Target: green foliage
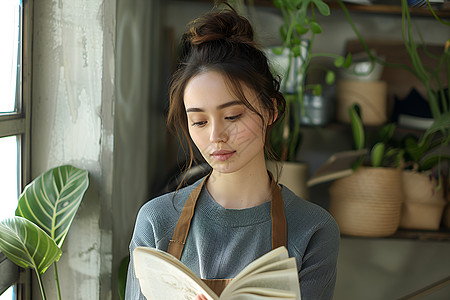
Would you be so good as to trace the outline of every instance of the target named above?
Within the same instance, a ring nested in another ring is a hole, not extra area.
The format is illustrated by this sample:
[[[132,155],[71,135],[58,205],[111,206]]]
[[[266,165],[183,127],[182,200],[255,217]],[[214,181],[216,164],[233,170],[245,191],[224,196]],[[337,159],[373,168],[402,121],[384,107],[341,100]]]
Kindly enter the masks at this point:
[[[36,224],[41,228],[61,247],[71,225],[88,185],[88,172],[74,167],[66,165],[49,170],[37,178],[26,187],[20,197],[16,213],[17,216],[21,216]]]
[[[23,217],[16,217],[5,219],[0,222],[0,250],[13,262],[19,266],[25,268],[31,268],[35,269],[37,273],[42,274],[46,271],[49,266],[59,259],[62,253],[60,249],[56,244],[52,238],[36,225]]]
[[[360,150],[364,148],[365,146],[365,134],[363,124],[361,119],[361,115],[360,108],[358,105],[353,105],[349,107],[349,113],[350,117],[353,136],[354,142],[354,147],[356,150]]]
[[[386,167],[393,166],[397,167],[401,165],[404,151],[403,149],[393,146],[392,139],[395,128],[395,124],[391,123],[384,125],[379,129],[371,146],[366,145],[367,143],[366,135],[361,117],[361,112],[360,108],[356,103],[349,107],[349,112],[351,123],[355,150],[361,150],[367,148],[370,150],[368,156],[369,157],[363,156],[354,164],[353,168],[355,169],[364,164],[374,167]]]
[[[385,152],[385,144],[380,142],[374,145],[371,152],[371,158],[372,166],[375,167],[380,167],[382,163],[384,154]]]
[[[446,144],[442,141],[442,137],[437,137],[441,134],[437,132],[434,134],[430,134],[424,135],[424,137],[420,139],[413,135],[407,135],[402,141],[402,147],[405,152],[404,156],[405,168],[409,168],[414,169],[420,172],[430,170],[437,166],[441,163],[445,161],[450,161],[450,155],[441,154],[438,150],[437,153],[433,153],[433,151]]]
[[[297,72],[301,74],[307,74],[311,59],[315,56],[327,56],[339,61],[339,67],[348,67],[351,63],[351,55],[346,58],[332,54],[321,54],[313,55],[311,50],[316,35],[322,33],[323,30],[316,18],[317,12],[324,16],[330,15],[330,9],[327,3],[322,0],[273,0],[274,6],[280,10],[284,21],[279,30],[280,37],[283,41],[282,47],[277,47],[273,49],[273,53],[277,55],[282,55],[288,48],[289,62],[288,67],[283,77],[283,85],[280,90],[286,93],[286,86],[290,72],[290,67],[294,59],[299,59],[302,61]],[[295,83],[294,96],[288,95],[290,99],[287,99],[286,116],[280,125],[272,130],[271,139],[272,147],[282,160],[293,161],[301,141],[299,113],[304,114],[303,103],[303,97],[305,90],[303,79]],[[336,76],[332,70],[328,70],[325,77],[325,82],[330,85],[334,83]],[[308,87],[313,91],[314,95],[321,95],[322,91],[322,85],[316,84]],[[309,41],[307,46],[302,42],[305,34],[310,34]],[[307,55],[302,55],[302,50],[306,47]]]
[[[56,263],[61,255],[61,247],[89,184],[88,172],[69,165],[65,165],[51,169],[41,175],[26,186],[20,197],[15,217],[0,221],[0,250],[13,262],[22,267],[34,269],[40,286],[42,298],[47,299],[41,277],[50,265],[54,264],[55,278],[58,291],[58,299],[61,299]]]
[[[126,282],[127,278],[128,264],[129,266],[130,259],[129,255],[126,255],[121,261],[119,266],[118,277],[118,290],[120,299],[123,300],[125,299]]]
[[[408,71],[414,75],[423,85],[426,89],[427,97],[434,121],[432,125],[419,140],[413,140],[409,137],[402,147],[405,152],[405,159],[407,164],[413,163],[417,165],[419,170],[428,170],[437,165],[444,160],[448,160],[446,155],[440,154],[429,156],[430,140],[433,136],[434,138],[438,132],[441,136],[438,143],[442,146],[448,146],[450,141],[450,39],[448,39],[442,49],[442,53],[438,55],[432,55],[428,53],[427,49],[418,26],[414,26],[414,21],[410,15],[407,0],[401,0],[402,20],[401,33],[403,40],[405,49],[411,61],[412,67],[405,65],[392,62],[386,62],[373,55],[352,20],[349,12],[344,4],[341,0],[337,0],[345,14],[349,23],[369,56],[372,62],[375,61],[383,65],[403,69]],[[427,1],[428,7],[437,22],[435,30],[440,26],[445,30],[450,26],[450,22],[442,20],[435,13],[429,1]],[[435,62],[434,66],[425,65],[419,51],[421,51]],[[443,71],[446,75],[446,83],[441,79],[440,75]],[[414,36],[418,36],[420,40],[419,42],[415,40]]]

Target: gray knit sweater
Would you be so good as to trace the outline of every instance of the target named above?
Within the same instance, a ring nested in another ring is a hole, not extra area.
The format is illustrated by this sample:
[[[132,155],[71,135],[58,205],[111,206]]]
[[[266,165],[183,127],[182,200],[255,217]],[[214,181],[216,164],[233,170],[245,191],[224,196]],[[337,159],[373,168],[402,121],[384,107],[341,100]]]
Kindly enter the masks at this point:
[[[216,203],[204,187],[198,199],[194,216],[182,255],[181,261],[201,278],[208,279],[232,278],[252,261],[271,250],[271,230],[270,201],[249,209],[226,209]],[[312,203],[300,198],[283,185],[282,194],[287,222],[287,248],[290,256],[296,257],[298,267],[302,300],[332,299],[336,278],[336,266],[340,236],[337,224],[327,211]],[[147,202],[140,210],[137,217],[133,236],[129,247],[130,255],[137,246],[146,246],[166,250],[186,199],[195,186],[199,185],[202,179],[191,185],[176,192],[164,195]],[[126,300],[146,299],[141,293],[138,281],[134,273],[132,258],[128,270],[126,293]]]

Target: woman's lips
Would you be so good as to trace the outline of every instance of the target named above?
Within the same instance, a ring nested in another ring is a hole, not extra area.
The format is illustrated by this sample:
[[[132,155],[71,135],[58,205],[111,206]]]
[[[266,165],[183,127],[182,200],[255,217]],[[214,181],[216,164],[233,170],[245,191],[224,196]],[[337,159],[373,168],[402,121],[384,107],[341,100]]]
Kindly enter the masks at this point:
[[[225,161],[229,159],[233,154],[234,156],[235,151],[217,150],[219,151],[213,151],[215,152],[211,153],[211,157],[218,161]]]

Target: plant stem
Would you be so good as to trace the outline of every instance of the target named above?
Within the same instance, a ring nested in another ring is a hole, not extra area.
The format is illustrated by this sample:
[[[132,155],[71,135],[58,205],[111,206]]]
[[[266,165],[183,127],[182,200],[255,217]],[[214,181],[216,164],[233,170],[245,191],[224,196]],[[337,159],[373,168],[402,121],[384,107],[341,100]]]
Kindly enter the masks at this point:
[[[379,63],[384,66],[408,70],[410,72],[414,73],[412,69],[408,65],[390,63],[383,60],[378,57],[373,55],[365,41],[357,29],[351,17],[349,12],[346,7],[341,0],[337,0],[337,2],[340,6],[346,16],[347,20],[367,54],[368,54],[370,59]]]
[[[438,17],[434,11],[434,9],[433,9],[429,0],[427,0],[427,3],[429,8],[435,19],[439,22],[444,25],[450,26],[450,22],[447,22],[442,20]]]
[[[61,294],[59,280],[58,272],[57,268],[57,264],[55,261],[54,266],[54,273],[55,279],[58,295],[58,299],[61,300]]]
[[[404,42],[406,49],[409,54],[413,64],[416,71],[417,76],[422,82],[429,81],[429,75],[426,71],[422,63],[419,55],[417,51],[417,47],[414,40],[412,33],[412,29],[411,20],[409,12],[409,8],[406,0],[402,0],[402,33]],[[407,38],[405,37],[407,33]]]
[[[35,270],[38,281],[41,293],[42,299],[42,300],[46,300],[46,296],[45,292],[44,287],[41,276],[36,268]]]

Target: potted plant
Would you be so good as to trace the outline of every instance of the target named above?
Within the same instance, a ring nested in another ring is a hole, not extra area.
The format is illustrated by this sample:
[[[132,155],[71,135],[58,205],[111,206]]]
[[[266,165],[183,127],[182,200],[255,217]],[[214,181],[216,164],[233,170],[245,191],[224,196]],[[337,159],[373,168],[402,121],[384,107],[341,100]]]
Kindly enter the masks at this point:
[[[50,266],[54,265],[55,278],[58,294],[58,299],[61,299],[58,274],[56,264],[62,253],[61,247],[69,230],[76,213],[89,184],[88,172],[69,165],[65,165],[48,170],[26,186],[19,199],[15,217],[0,221],[0,250],[13,262],[21,267],[34,269],[40,287],[42,299],[47,299],[42,279],[41,277]]]
[[[440,167],[444,161],[450,161],[450,156],[442,153],[442,149],[437,149],[443,147],[442,135],[435,133],[429,134],[424,138],[420,139],[412,135],[407,135],[402,142],[402,147],[404,150],[404,170],[402,175],[404,195],[404,201],[400,227],[410,229],[435,230],[439,229],[443,212],[446,202],[444,199],[444,189],[439,179],[441,177],[434,175],[441,173]],[[434,172],[434,169],[439,169]]]
[[[353,166],[354,172],[350,175],[336,180],[329,186],[330,201],[329,210],[336,220],[340,228],[342,234],[357,236],[382,237],[394,234],[399,227],[403,197],[402,188],[401,165],[403,150],[391,146],[390,142],[395,128],[395,124],[387,124],[380,129],[369,151],[356,160]],[[352,105],[349,110],[356,150],[361,150],[368,144],[362,121],[360,112],[357,105]]]
[[[283,172],[278,180],[292,189],[300,196],[307,198],[306,180],[309,175],[307,165],[299,163],[296,158],[301,143],[300,116],[305,114],[304,103],[305,91],[309,90],[319,96],[322,92],[322,86],[319,84],[305,85],[305,79],[310,66],[311,59],[317,56],[327,56],[332,57],[337,67],[348,67],[351,63],[351,55],[346,58],[338,55],[328,54],[316,54],[312,53],[315,36],[321,33],[322,29],[316,18],[317,12],[326,17],[330,14],[330,7],[322,0],[273,0],[274,6],[279,9],[283,18],[283,23],[280,29],[280,36],[283,42],[282,46],[273,48],[272,52],[278,56],[283,56],[286,64],[282,78],[281,88],[286,100],[286,110],[284,119],[272,130],[270,138],[275,155],[282,163]],[[335,75],[332,70],[328,70],[325,77],[326,84],[334,83]],[[274,163],[269,162],[267,166],[278,174]],[[303,175],[304,179],[297,179],[294,174]],[[309,40],[305,39],[305,35],[309,35]]]
[[[366,51],[372,60],[382,64],[405,69],[409,71],[418,78],[425,88],[428,102],[433,119],[433,123],[419,139],[407,136],[402,145],[405,155],[405,167],[409,170],[403,173],[404,188],[406,197],[402,219],[402,227],[420,229],[435,229],[439,227],[443,204],[443,193],[442,164],[449,159],[443,150],[430,156],[430,151],[437,147],[448,148],[450,139],[450,39],[443,44],[441,55],[431,56],[435,62],[433,66],[425,65],[419,52],[419,48],[427,55],[426,46],[422,41],[418,42],[414,39],[413,21],[410,15],[408,1],[401,0],[402,18],[402,36],[405,49],[411,61],[411,66],[403,65],[392,62],[388,63],[372,55],[364,40],[353,23],[348,11],[342,1],[338,0],[338,2],[345,13],[349,22]],[[446,27],[450,26],[450,22],[442,20],[438,17],[429,1],[426,2],[438,25]],[[419,186],[427,186],[421,189],[424,193],[418,198],[419,193],[412,190]],[[434,175],[430,172],[433,168],[438,168]]]

